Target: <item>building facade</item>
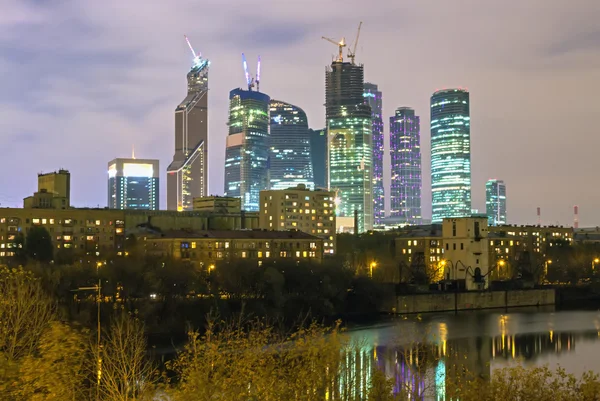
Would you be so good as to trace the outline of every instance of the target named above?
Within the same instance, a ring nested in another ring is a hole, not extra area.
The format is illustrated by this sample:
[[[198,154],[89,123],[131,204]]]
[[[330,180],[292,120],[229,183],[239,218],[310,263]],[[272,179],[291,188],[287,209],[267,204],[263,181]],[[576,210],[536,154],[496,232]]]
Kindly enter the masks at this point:
[[[314,188],[313,170],[311,156],[311,141],[306,114],[303,110],[296,106],[277,100],[270,100],[270,149],[269,172],[269,189],[284,189],[302,184],[309,188]]]
[[[390,154],[391,158],[390,205],[390,216],[395,224],[406,225],[419,225],[422,221],[421,203],[422,173],[420,138],[420,119],[412,108],[400,107],[395,111],[395,115],[390,118]]]
[[[365,102],[371,107],[372,127],[372,158],[373,180],[373,199],[374,203],[373,216],[373,224],[378,225],[382,223],[385,216],[385,192],[383,180],[383,174],[384,166],[383,162],[384,146],[384,129],[382,105],[382,92],[378,90],[378,85],[370,83],[364,83],[364,94]]]
[[[31,196],[24,198],[24,208],[53,209],[66,209],[70,208],[70,174],[68,170],[61,169],[55,172],[38,174],[38,190]]]
[[[270,105],[270,100],[269,96],[260,92],[240,89],[230,91],[229,123],[229,134],[226,141],[225,170],[225,196],[241,198],[243,211],[259,211],[259,195],[261,190],[268,189],[269,181],[268,172],[269,157],[270,123],[269,117]]]
[[[469,92],[463,89],[448,89],[435,92],[431,98],[431,178],[432,200],[432,223],[440,222],[445,218],[465,217],[471,214],[471,169],[470,146],[470,115]]]
[[[336,215],[343,217],[352,217],[356,214],[358,218],[358,226],[354,228],[359,232],[370,231],[373,227],[373,181],[372,120],[370,106],[364,102],[364,66],[348,62],[334,61],[326,71],[326,116],[328,140],[328,189],[334,191],[338,200]]]
[[[317,190],[312,191],[305,186],[301,184],[296,187],[289,188],[284,190],[275,190],[261,191],[261,205],[259,215],[260,229],[279,231],[298,230],[323,239],[323,250],[326,255],[334,254],[335,250],[336,221],[335,210],[335,193],[331,191]]]
[[[308,262],[321,262],[323,255],[322,240],[300,231],[267,231],[263,230],[241,231],[200,231],[181,230],[177,231],[168,231],[159,236],[149,236],[144,239],[145,254],[155,257],[171,258],[193,262],[207,269],[218,269],[221,264],[233,262],[248,261],[261,265],[273,261]]]
[[[486,212],[488,216],[488,225],[493,226],[503,225],[507,224],[506,197],[506,187],[504,181],[500,180],[492,179],[487,181],[486,186]]]
[[[108,162],[108,207],[111,209],[134,209],[159,210],[159,161],[151,159],[118,158]]]
[[[325,128],[319,130],[309,129],[310,141],[310,148],[314,182],[315,188],[327,189],[327,179],[328,175],[327,170],[327,149],[328,145],[327,140],[327,132]]]
[[[221,213],[241,213],[241,199],[233,197],[211,196],[209,197],[195,198],[193,203],[195,211],[199,211]]]
[[[208,76],[210,61],[199,56],[194,59],[193,65],[187,76],[187,84],[188,93],[186,97],[177,107],[175,111],[175,152],[173,160],[167,169],[167,209],[181,211],[193,209],[193,198],[208,195]]]

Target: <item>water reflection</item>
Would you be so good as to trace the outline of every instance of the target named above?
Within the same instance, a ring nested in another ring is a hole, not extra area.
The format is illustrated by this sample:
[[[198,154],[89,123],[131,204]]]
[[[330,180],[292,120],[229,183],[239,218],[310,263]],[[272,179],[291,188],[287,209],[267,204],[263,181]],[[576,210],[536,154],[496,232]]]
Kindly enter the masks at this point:
[[[361,399],[365,394],[370,382],[371,368],[375,366],[385,373],[386,377],[394,379],[394,392],[409,399],[425,399],[444,400],[448,381],[467,371],[481,377],[489,377],[494,370],[515,363],[522,363],[527,366],[540,366],[548,363],[552,369],[559,364],[571,373],[580,374],[587,370],[600,370],[600,315],[596,312],[540,312],[532,313],[442,315],[403,320],[392,325],[382,326],[351,332],[353,338],[364,342],[364,346],[347,361],[346,369],[354,367],[356,378],[354,391]]]

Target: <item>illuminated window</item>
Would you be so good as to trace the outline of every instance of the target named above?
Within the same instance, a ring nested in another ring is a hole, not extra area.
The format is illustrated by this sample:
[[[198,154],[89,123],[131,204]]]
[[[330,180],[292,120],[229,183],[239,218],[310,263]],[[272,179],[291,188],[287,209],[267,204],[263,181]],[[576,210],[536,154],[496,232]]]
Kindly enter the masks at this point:
[[[242,251],[241,256],[242,254],[242,258],[246,258],[247,256],[247,252],[246,251]]]
[[[269,258],[270,256],[270,251],[266,251],[265,253],[265,257]]]
[[[47,224],[47,219],[42,219],[42,224]]]
[[[73,238],[69,235],[64,235],[63,237],[65,241],[69,241]]]
[[[263,257],[263,252],[262,251],[258,251],[258,257],[261,258]]]
[[[85,238],[89,241],[93,241],[94,240],[94,236],[89,235]]]
[[[191,247],[192,249],[196,249],[197,245],[196,242],[191,242]]]
[[[97,225],[101,225],[101,221],[100,220],[96,220],[95,223]]]
[[[225,242],[225,247],[227,250],[230,246],[230,243],[229,242]]]
[[[54,224],[54,219],[49,219],[49,224]]]
[[[303,251],[302,255],[304,255],[302,256],[306,258],[307,256],[307,251]]]
[[[32,223],[35,224],[40,224],[40,219],[38,218],[34,218],[33,220],[32,218]]]
[[[120,234],[123,233],[123,228],[116,228],[116,234]]]
[[[301,251],[296,251],[296,257],[298,257],[299,258],[301,253],[299,252]]]

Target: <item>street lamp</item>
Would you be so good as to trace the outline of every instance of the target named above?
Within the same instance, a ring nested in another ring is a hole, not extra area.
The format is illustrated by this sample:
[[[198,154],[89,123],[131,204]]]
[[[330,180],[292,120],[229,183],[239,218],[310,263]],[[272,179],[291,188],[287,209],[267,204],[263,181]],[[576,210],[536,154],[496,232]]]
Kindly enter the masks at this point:
[[[373,269],[377,267],[377,264],[374,260],[372,263],[371,261],[369,268],[370,266],[370,277],[373,277]]]
[[[545,262],[544,275],[544,280],[547,276],[548,270],[548,265],[551,264],[552,264],[552,260],[548,260]]]
[[[595,269],[596,265],[600,262],[600,258],[595,258],[594,260],[593,258],[592,265],[592,270],[595,271]]]
[[[499,267],[498,272],[498,279],[500,279],[502,273],[502,279],[504,276],[504,268],[506,265],[506,264],[505,260],[500,259],[497,263],[498,267]]]

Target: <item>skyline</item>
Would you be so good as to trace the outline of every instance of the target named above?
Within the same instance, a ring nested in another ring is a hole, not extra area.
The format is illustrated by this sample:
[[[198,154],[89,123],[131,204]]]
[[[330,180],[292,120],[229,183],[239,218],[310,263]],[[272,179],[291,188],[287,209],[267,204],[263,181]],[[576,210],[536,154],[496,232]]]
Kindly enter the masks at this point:
[[[537,223],[536,207],[541,206],[543,224],[573,224],[572,205],[580,205],[580,226],[598,226],[600,214],[593,209],[600,199],[600,188],[596,187],[593,162],[600,140],[595,134],[596,103],[592,102],[595,83],[600,81],[599,31],[594,25],[600,13],[600,6],[591,1],[579,1],[579,7],[536,1],[510,8],[461,1],[451,7],[443,4],[431,9],[426,5],[383,4],[374,10],[361,3],[349,1],[345,17],[339,17],[333,5],[322,5],[319,14],[309,14],[307,3],[284,5],[269,1],[257,10],[234,9],[226,16],[216,2],[188,3],[174,10],[166,5],[139,6],[136,2],[118,8],[119,15],[109,12],[114,6],[68,2],[46,6],[24,1],[10,1],[0,20],[2,58],[0,62],[0,131],[6,142],[6,166],[19,166],[14,173],[4,175],[0,181],[0,205],[21,207],[23,198],[35,191],[36,173],[66,168],[72,173],[74,206],[106,206],[106,160],[126,156],[134,143],[139,157],[157,159],[166,167],[172,158],[173,107],[180,102],[191,60],[183,35],[187,34],[197,50],[211,60],[209,136],[209,193],[222,194],[222,175],[229,89],[244,86],[239,57],[242,51],[263,56],[263,88],[273,97],[296,105],[306,111],[310,128],[320,129],[325,123],[323,72],[335,50],[319,36],[352,39],[358,21],[364,21],[356,62],[365,63],[365,80],[376,82],[386,97],[383,116],[389,118],[397,107],[410,106],[422,117],[423,216],[430,217],[429,125],[428,98],[438,88],[460,86],[469,88],[471,94],[472,140],[472,188],[473,208],[485,211],[485,181],[501,176],[512,190],[508,213],[510,223]],[[403,62],[403,55],[385,50],[400,39],[412,63]],[[437,36],[461,42],[459,48],[439,46]],[[161,194],[166,194],[165,177],[161,171]],[[551,198],[557,185],[561,188],[561,198]],[[398,67],[411,80],[398,79]],[[464,27],[452,20],[465,17]],[[166,208],[166,198],[162,195],[161,208]],[[387,155],[389,132],[385,127]],[[241,24],[221,24],[233,19]],[[23,165],[23,157],[32,159]]]

